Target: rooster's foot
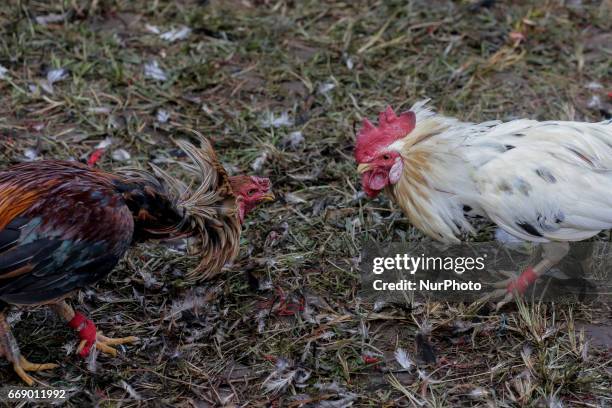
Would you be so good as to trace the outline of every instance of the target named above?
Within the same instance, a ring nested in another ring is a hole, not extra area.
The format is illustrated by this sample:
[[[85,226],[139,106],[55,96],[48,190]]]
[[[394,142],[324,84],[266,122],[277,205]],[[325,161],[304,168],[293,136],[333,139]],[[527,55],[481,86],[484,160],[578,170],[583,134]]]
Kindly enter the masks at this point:
[[[98,332],[96,335],[95,345],[96,349],[106,354],[115,357],[118,355],[117,349],[111,346],[126,344],[136,343],[140,338],[134,336],[130,336],[121,338],[110,338],[103,335],[102,333]],[[90,341],[86,339],[82,339],[76,351],[80,354],[87,356],[92,345]],[[85,353],[84,350],[88,350]]]
[[[133,343],[139,340],[137,337],[132,336],[114,339],[105,336],[100,332],[98,332],[96,326],[90,319],[86,318],[83,314],[76,312],[68,324],[69,326],[78,331],[81,341],[76,351],[83,357],[87,357],[89,354],[91,349],[95,344],[95,348],[104,353],[115,357],[118,353],[116,349],[110,346],[128,343]]]
[[[35,371],[50,370],[59,366],[56,364],[39,364],[31,363],[21,355],[16,339],[13,336],[9,325],[6,319],[5,314],[0,311],[0,357],[6,358],[13,366],[15,372],[28,386],[32,386],[36,381],[25,372],[30,371]]]
[[[116,339],[107,337],[98,331],[94,323],[80,312],[76,312],[69,304],[63,300],[51,305],[54,310],[67,321],[69,326],[77,331],[78,335],[81,340],[77,349],[78,354],[83,357],[87,357],[94,346],[98,350],[114,357],[118,354],[117,350],[111,346],[137,342],[139,338],[132,336]]]
[[[516,296],[522,296],[530,285],[534,283],[538,278],[538,274],[532,267],[528,267],[517,277],[513,272],[505,271],[498,271],[508,278],[490,285],[496,289],[492,292],[481,297],[478,301],[480,303],[501,299],[496,303],[496,312],[512,300]]]
[[[18,361],[13,363],[13,368],[15,372],[28,386],[32,386],[35,381],[32,377],[25,372],[34,372],[54,369],[60,366],[57,364],[51,363],[39,364],[30,362],[22,356],[19,356]]]

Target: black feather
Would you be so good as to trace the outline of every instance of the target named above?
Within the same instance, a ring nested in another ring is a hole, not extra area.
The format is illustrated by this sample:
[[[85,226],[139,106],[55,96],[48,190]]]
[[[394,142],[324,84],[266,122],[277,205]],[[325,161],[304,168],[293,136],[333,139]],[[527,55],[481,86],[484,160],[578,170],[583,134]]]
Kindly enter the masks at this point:
[[[9,249],[13,247],[17,242],[21,232],[10,229],[0,230],[0,251],[4,251]]]
[[[543,236],[534,226],[526,222],[517,222],[516,225],[523,229],[523,230],[529,234],[534,236],[541,237]]]
[[[44,239],[30,243],[20,245],[0,254],[0,277],[26,265],[29,263],[35,263],[46,258],[56,249],[61,245],[61,242]],[[0,294],[1,292],[1,285],[0,287]]]
[[[427,364],[435,364],[437,359],[434,347],[431,344],[426,337],[426,336],[421,333],[417,333],[416,337],[416,341],[417,351],[420,358],[422,360]]]

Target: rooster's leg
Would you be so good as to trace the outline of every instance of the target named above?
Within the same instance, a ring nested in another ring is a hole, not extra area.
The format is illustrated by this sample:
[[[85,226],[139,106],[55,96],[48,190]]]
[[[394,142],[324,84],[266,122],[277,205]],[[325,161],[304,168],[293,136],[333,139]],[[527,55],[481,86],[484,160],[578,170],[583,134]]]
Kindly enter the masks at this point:
[[[99,351],[112,356],[117,356],[117,350],[111,346],[137,342],[139,338],[132,336],[121,338],[110,338],[105,336],[100,332],[98,332],[94,323],[82,314],[75,311],[69,304],[63,300],[51,305],[52,309],[58,314],[67,321],[69,326],[78,331],[79,336],[81,339],[77,352],[83,357],[88,356],[93,344]]]
[[[504,305],[511,301],[515,295],[523,295],[529,286],[535,282],[538,278],[558,263],[568,254],[570,247],[568,242],[551,242],[542,244],[542,260],[532,267],[527,268],[517,277],[513,274],[505,273],[511,277],[492,285],[498,289],[488,295],[484,296],[481,300],[489,300],[495,298],[504,297],[501,301],[497,303],[496,308],[498,310]]]
[[[38,364],[32,363],[25,359],[20,353],[16,339],[12,335],[10,328],[3,312],[0,312],[0,357],[3,356],[13,365],[13,369],[24,382],[30,386],[34,384],[35,380],[26,373],[28,371],[40,371],[53,369],[59,366],[51,363],[43,364]]]

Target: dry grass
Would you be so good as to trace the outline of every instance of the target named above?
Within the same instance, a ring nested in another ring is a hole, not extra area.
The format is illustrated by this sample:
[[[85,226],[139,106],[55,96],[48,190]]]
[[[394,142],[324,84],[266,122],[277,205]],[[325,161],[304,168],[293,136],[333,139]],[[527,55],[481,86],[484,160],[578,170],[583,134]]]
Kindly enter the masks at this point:
[[[99,356],[96,364],[87,364],[74,355],[75,336],[46,309],[25,311],[14,325],[23,353],[32,361],[58,361],[62,368],[37,377],[53,386],[71,387],[69,406],[284,406],[288,407],[399,406],[599,407],[611,404],[610,344],[597,349],[580,328],[610,330],[610,309],[589,307],[513,306],[501,314],[460,305],[427,304],[374,306],[360,301],[357,262],[363,240],[387,241],[420,238],[418,234],[386,200],[366,201],[360,191],[352,155],[355,123],[365,116],[372,117],[388,104],[401,108],[429,96],[440,111],[471,121],[514,118],[597,120],[610,113],[607,93],[612,91],[612,43],[609,1],[522,1],[511,7],[500,1],[376,1],[342,2],[241,0],[217,1],[67,0],[59,2],[9,0],[0,10],[0,65],[9,70],[0,82],[0,164],[4,166],[30,157],[86,159],[105,137],[114,140],[98,165],[108,169],[151,161],[175,169],[176,151],[170,139],[184,135],[182,128],[192,127],[211,137],[224,162],[235,172],[252,172],[270,177],[281,199],[248,219],[240,258],[221,279],[196,288],[182,286],[182,274],[193,261],[174,251],[147,245],[134,250],[108,278],[72,302],[87,312],[107,334],[140,336],[141,344],[126,348],[117,360]],[[156,26],[163,32],[186,25],[193,30],[187,39],[165,42],[146,25]],[[69,74],[50,89],[44,78],[52,68],[68,68]],[[165,71],[166,81],[145,77],[144,65],[154,61]],[[0,362],[0,383],[20,384],[8,366]],[[404,349],[414,365],[403,370],[393,356],[398,347]],[[265,121],[287,112],[288,126],[267,127]],[[40,25],[40,17],[67,13],[55,22]],[[170,114],[167,122],[156,120],[161,109]]]

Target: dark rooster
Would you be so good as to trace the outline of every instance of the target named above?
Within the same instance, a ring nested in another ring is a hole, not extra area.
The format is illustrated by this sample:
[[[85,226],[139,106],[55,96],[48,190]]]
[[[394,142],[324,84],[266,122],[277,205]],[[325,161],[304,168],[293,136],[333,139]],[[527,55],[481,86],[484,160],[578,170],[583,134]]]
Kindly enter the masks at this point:
[[[57,364],[33,364],[21,356],[17,343],[5,318],[5,313],[10,305],[30,305],[49,304],[78,332],[81,339],[78,352],[85,357],[93,346],[105,353],[116,355],[113,345],[134,342],[136,337],[111,339],[98,332],[93,322],[71,308],[63,299],[74,291],[95,283],[110,272],[134,242],[191,237],[201,261],[186,277],[191,281],[208,278],[218,273],[225,264],[238,254],[241,222],[249,211],[259,202],[273,199],[269,180],[246,176],[228,177],[207,140],[201,137],[201,149],[185,141],[176,142],[196,164],[202,180],[194,191],[153,165],[154,174],[140,170],[127,170],[112,174],[73,162],[43,161],[19,164],[0,173],[0,355],[12,363],[14,370],[27,384],[32,385],[34,381],[26,372],[55,368]]]

